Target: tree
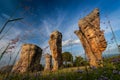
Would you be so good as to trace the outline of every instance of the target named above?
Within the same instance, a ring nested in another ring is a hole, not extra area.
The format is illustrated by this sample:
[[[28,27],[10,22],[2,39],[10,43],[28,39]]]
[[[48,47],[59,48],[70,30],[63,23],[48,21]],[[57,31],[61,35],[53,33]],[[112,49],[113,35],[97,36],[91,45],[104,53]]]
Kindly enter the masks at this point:
[[[67,66],[67,62],[71,62],[72,64],[73,60],[73,57],[71,53],[69,52],[65,52],[63,53],[62,54],[63,62],[65,62],[65,66]]]
[[[80,56],[75,56],[74,65],[77,66],[81,66],[82,64],[82,66],[86,64],[87,64],[85,60]]]

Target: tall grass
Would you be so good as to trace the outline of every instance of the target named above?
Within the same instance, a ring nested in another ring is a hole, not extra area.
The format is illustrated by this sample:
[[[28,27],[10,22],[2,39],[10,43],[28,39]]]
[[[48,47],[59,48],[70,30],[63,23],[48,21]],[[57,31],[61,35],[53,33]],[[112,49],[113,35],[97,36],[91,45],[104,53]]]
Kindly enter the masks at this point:
[[[90,68],[87,66],[88,71],[86,71],[85,66],[81,67],[79,67],[79,71],[77,67],[65,68],[59,70],[55,72],[45,72],[43,71],[31,73],[33,72],[29,72],[29,75],[25,74],[27,73],[21,74],[12,74],[14,73],[9,74],[9,76],[5,79],[8,80],[120,80],[120,65],[118,59],[119,61],[119,57],[112,57],[114,58],[109,58],[105,59],[103,65],[104,63],[104,67],[100,68]],[[1,74],[0,76],[0,80],[3,80],[6,74]],[[90,76],[85,75],[87,74]]]

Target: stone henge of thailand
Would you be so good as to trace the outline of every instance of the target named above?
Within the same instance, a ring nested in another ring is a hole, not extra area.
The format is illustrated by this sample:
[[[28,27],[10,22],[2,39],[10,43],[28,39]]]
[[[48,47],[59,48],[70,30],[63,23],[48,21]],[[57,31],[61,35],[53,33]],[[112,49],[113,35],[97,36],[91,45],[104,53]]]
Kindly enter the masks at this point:
[[[59,69],[62,65],[62,33],[59,32],[59,31],[55,31],[51,33],[49,43],[50,48],[52,56],[53,62],[53,67],[52,71],[55,71]]]
[[[104,31],[100,30],[100,20],[99,13],[99,9],[95,8],[97,9],[95,9],[88,15],[80,20],[79,19],[78,26],[79,26],[79,30],[76,30],[75,33],[77,35],[81,42],[85,51],[87,57],[89,61],[90,66],[98,67],[101,66],[101,67],[103,66],[102,63],[102,52],[106,49],[107,45],[107,43],[104,36]]]
[[[19,61],[15,64],[12,70],[12,72],[18,73],[22,73],[30,71],[30,72],[37,71],[37,67],[40,65],[40,61],[42,53],[42,49],[39,47],[33,44],[23,44],[22,47]]]
[[[52,63],[52,56],[49,54],[45,54],[45,64],[44,71],[51,71]]]

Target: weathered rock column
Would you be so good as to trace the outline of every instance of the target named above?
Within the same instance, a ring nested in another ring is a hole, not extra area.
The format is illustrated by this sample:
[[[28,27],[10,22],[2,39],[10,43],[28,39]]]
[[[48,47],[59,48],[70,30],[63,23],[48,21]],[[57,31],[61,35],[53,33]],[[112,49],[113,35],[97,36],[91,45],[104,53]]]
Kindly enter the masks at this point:
[[[15,64],[12,70],[12,72],[22,73],[27,72],[31,72],[36,71],[38,66],[39,66],[42,53],[42,49],[39,47],[33,44],[23,44],[22,47],[19,61]]]
[[[49,42],[50,48],[52,54],[53,64],[53,69],[51,70],[55,71],[58,70],[59,67],[62,66],[62,35],[59,31],[55,31],[51,33]]]
[[[88,15],[79,21],[78,26],[79,24],[79,30],[77,31],[75,31],[75,33],[79,38],[85,50],[87,56],[89,60],[91,66],[96,66],[94,67],[102,66],[101,61],[102,63],[102,53],[106,48],[107,44],[104,36],[104,32],[100,30],[100,24],[99,11],[100,10],[96,9],[93,11]]]
[[[52,56],[49,54],[45,54],[45,66],[44,71],[50,71],[52,66]]]
[[[81,42],[81,45],[82,43],[84,50],[85,48],[85,52],[88,58],[89,62],[89,64],[93,66],[97,66],[96,58],[93,53],[87,40],[80,30],[76,30],[75,33],[79,38]]]

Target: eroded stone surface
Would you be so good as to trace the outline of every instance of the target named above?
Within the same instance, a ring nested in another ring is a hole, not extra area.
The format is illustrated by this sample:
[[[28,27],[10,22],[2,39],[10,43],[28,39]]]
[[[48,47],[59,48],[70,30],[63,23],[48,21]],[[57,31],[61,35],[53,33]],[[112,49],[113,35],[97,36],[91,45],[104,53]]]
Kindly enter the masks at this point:
[[[19,61],[15,64],[12,70],[12,72],[22,73],[27,72],[28,72],[31,71],[29,72],[37,71],[38,68],[36,68],[40,65],[40,61],[42,53],[42,49],[39,47],[33,44],[23,44],[22,47]]]
[[[102,66],[101,61],[102,63],[102,52],[106,49],[107,45],[104,35],[104,32],[100,30],[100,22],[99,11],[97,8],[95,9],[88,15],[79,21],[78,26],[79,24],[79,30],[75,31],[75,33],[79,38],[85,50],[87,56],[89,60],[91,66],[96,66],[96,67],[100,65]]]
[[[50,48],[52,54],[53,64],[53,69],[51,70],[55,71],[59,69],[58,68],[62,65],[62,53],[61,55],[62,51],[62,35],[59,31],[55,31],[51,33],[49,42]]]
[[[50,71],[52,66],[52,56],[49,54],[45,54],[45,64],[44,71]]]

